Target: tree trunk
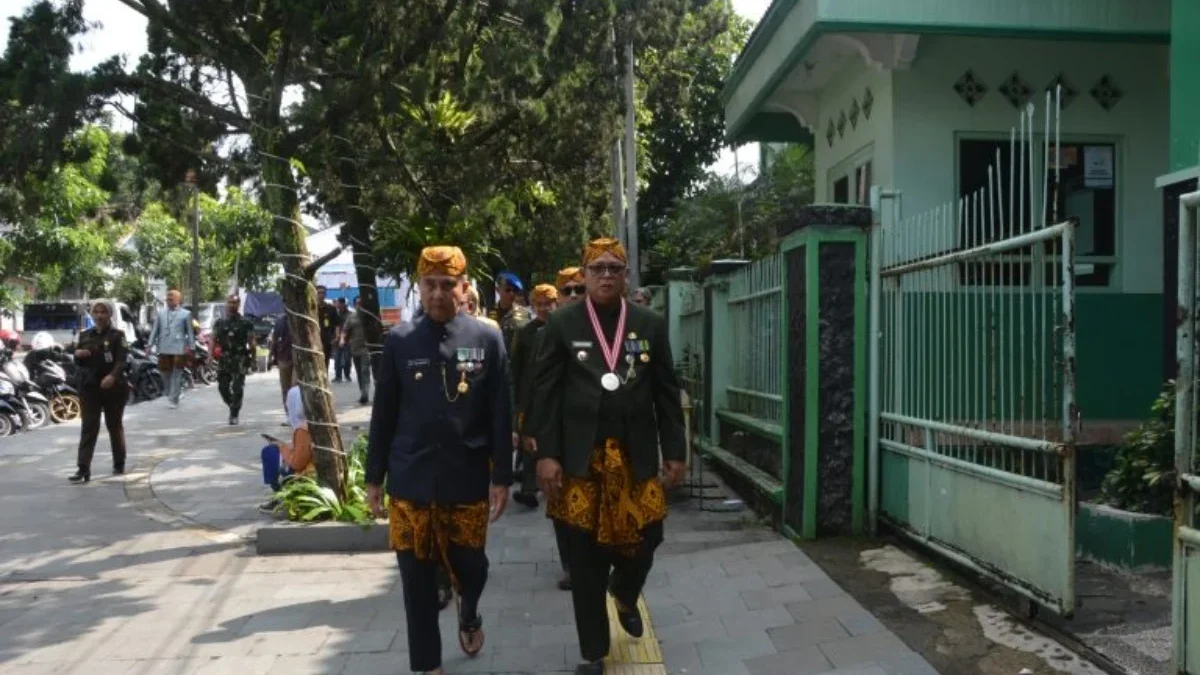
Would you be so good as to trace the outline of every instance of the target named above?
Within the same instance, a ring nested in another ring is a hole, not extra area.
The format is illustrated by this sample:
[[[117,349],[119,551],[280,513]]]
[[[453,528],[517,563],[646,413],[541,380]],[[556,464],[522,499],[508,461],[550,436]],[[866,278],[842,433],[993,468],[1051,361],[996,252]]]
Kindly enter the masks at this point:
[[[360,311],[364,314],[364,334],[371,356],[372,369],[377,376],[377,368],[383,345],[383,334],[380,303],[377,286],[378,270],[371,240],[371,223],[360,203],[361,192],[357,167],[353,161],[342,159],[339,163],[340,180],[343,186],[343,197],[346,222],[342,226],[342,242],[349,245],[352,250],[361,301]],[[353,148],[347,148],[344,157],[354,157]]]
[[[288,314],[289,328],[293,345],[293,364],[300,382],[303,404],[314,447],[314,463],[319,481],[334,490],[340,498],[344,498],[345,453],[336,418],[317,317],[317,298],[312,278],[316,270],[309,268],[311,257],[307,249],[292,168],[274,140],[278,132],[267,131],[256,141],[261,159],[264,188],[268,209],[273,216],[272,243],[281,256],[285,275],[282,285],[282,294]]]

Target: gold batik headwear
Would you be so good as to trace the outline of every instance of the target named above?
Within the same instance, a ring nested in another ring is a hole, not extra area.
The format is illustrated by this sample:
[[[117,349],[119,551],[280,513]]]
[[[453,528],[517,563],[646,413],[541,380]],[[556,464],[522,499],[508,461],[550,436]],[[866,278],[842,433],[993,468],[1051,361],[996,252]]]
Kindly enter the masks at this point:
[[[583,279],[582,272],[580,267],[568,267],[561,270],[557,273],[556,284],[557,289],[561,289],[571,282],[577,282],[582,283]]]
[[[619,259],[623,263],[627,261],[627,256],[625,248],[618,240],[611,238],[598,238],[588,243],[583,252],[583,261],[585,266],[606,253],[610,253]]]
[[[417,276],[437,275],[455,277],[460,277],[466,273],[467,265],[466,257],[460,248],[456,246],[430,246],[422,249],[417,265]]]
[[[548,301],[557,301],[558,297],[558,292],[556,288],[549,284],[538,284],[533,290],[531,302]]]

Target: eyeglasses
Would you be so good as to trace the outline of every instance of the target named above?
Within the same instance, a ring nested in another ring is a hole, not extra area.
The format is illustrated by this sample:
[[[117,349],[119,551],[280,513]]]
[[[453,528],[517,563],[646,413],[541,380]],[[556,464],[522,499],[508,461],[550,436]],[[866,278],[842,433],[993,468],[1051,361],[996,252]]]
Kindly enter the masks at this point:
[[[588,271],[597,276],[610,276],[614,277],[619,276],[625,272],[627,266],[615,263],[609,264],[597,263],[586,266]]]
[[[567,285],[562,288],[562,294],[565,296],[581,296],[585,294],[586,290],[584,286],[576,284],[570,284],[572,285]]]

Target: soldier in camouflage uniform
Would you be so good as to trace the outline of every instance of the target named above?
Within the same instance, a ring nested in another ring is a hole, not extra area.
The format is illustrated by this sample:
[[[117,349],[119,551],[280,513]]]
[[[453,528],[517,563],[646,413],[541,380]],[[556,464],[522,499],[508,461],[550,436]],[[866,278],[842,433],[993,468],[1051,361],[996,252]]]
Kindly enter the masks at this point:
[[[517,295],[524,290],[521,280],[513,273],[505,271],[500,273],[496,276],[498,300],[497,307],[489,311],[488,316],[500,326],[506,348],[510,354],[514,337],[519,330],[532,320],[532,313],[526,308],[516,303]]]
[[[226,316],[215,323],[212,330],[212,334],[220,351],[220,357],[217,362],[218,370],[218,387],[223,400],[230,409],[229,425],[237,425],[244,394],[245,378],[253,361],[255,350],[254,324],[240,314],[240,298],[236,295],[230,295],[226,301]]]

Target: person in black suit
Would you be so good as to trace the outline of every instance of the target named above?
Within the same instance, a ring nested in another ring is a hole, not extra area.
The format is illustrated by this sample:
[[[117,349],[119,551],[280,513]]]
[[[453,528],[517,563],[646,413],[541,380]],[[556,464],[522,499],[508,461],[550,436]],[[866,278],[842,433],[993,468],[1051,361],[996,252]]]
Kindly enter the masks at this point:
[[[645,629],[637,602],[653,562],[653,553],[663,538],[663,522],[667,512],[665,491],[678,484],[685,474],[685,437],[679,383],[674,373],[665,320],[656,313],[626,301],[626,255],[622,244],[606,237],[589,243],[583,255],[586,298],[553,313],[543,332],[538,354],[530,420],[537,461],[538,486],[547,496],[547,512],[566,545],[577,631],[583,662],[576,669],[577,675],[601,675],[610,646],[605,593],[612,593],[621,627],[633,637],[641,637]]]
[[[527,413],[533,378],[533,360],[536,353],[541,332],[551,312],[557,307],[558,292],[555,286],[548,284],[539,284],[532,291],[533,318],[518,330],[513,337],[511,355],[511,370],[514,383],[516,414],[516,432],[522,433],[524,419]],[[535,510],[538,506],[535,466],[527,445],[517,455],[517,472],[520,477],[520,488],[513,496],[513,501]]]
[[[501,331],[459,311],[467,295],[466,258],[458,247],[440,246],[423,249],[417,267],[424,317],[391,330],[381,357],[369,435],[365,477],[369,507],[378,518],[385,515],[382,497],[385,477],[389,498],[390,544],[396,551],[403,587],[411,670],[438,675],[443,673],[438,613],[437,568],[446,569],[458,599],[458,641],[464,653],[474,658],[485,643],[478,603],[487,580],[488,560],[484,549],[488,526],[504,512],[512,479],[512,415],[507,357]]]

